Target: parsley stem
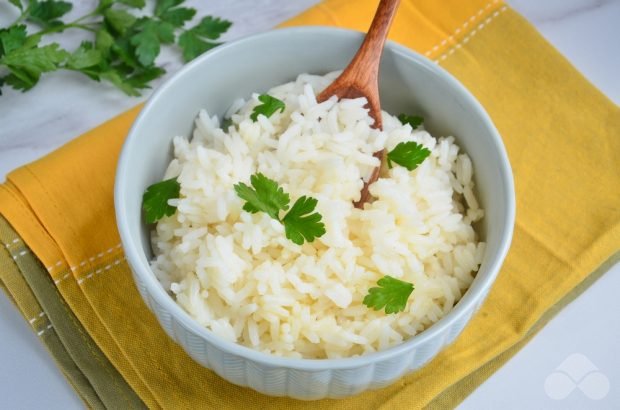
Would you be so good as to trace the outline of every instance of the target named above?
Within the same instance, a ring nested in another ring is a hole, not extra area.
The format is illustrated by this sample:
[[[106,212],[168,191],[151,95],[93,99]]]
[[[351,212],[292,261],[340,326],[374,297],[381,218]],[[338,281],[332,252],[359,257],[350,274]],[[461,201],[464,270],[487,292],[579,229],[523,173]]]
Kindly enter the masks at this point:
[[[32,35],[35,36],[41,36],[52,33],[56,33],[65,31],[66,29],[73,28],[80,29],[92,32],[96,32],[97,30],[84,24],[74,23],[70,23],[56,26],[49,27],[38,32]]]
[[[75,23],[73,24],[69,24],[68,23],[67,28],[76,28],[81,29],[92,32],[96,32],[98,31],[94,28],[90,27],[85,24],[79,24]]]
[[[191,29],[183,30],[184,26],[193,18],[197,11],[193,8],[179,7],[185,0],[158,0],[150,3],[157,3],[157,14],[152,10],[141,11],[148,3],[144,0],[103,0],[93,1],[96,5],[70,21],[63,20],[73,9],[73,2],[54,0],[8,0],[12,5],[18,8],[10,17],[13,22],[9,27],[0,26],[0,46],[8,44],[9,53],[4,52],[0,59],[0,90],[6,86],[26,92],[37,84],[42,74],[62,69],[70,69],[69,64],[82,68],[75,70],[85,74],[95,81],[103,80],[115,86],[128,95],[136,96],[154,80],[165,73],[164,69],[154,64],[159,53],[161,44],[174,44],[183,51],[183,58],[188,61],[220,43],[213,42],[232,25],[229,21],[206,15]],[[66,50],[53,40],[41,46],[40,41],[48,34],[58,35],[69,29],[78,29],[92,34],[86,35],[78,48],[72,52]],[[110,27],[112,19],[117,27]]]
[[[15,20],[11,26],[13,26],[19,24],[28,18],[30,14],[31,7],[31,3],[29,2],[28,6],[22,11],[19,17]]]
[[[69,24],[74,24],[79,23],[86,19],[99,15],[101,11],[99,8],[96,8],[95,10],[77,19],[71,23]]]

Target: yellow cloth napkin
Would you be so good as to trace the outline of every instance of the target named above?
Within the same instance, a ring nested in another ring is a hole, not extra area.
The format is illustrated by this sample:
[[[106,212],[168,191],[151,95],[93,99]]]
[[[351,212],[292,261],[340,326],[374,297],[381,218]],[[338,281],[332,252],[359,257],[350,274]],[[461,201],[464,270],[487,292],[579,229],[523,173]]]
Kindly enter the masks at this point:
[[[466,85],[487,109],[504,139],[515,176],[517,199],[517,220],[512,249],[486,302],[454,344],[443,351],[425,367],[389,387],[347,399],[308,403],[285,398],[273,398],[230,384],[191,360],[162,330],[135,290],[120,244],[114,218],[113,193],[114,172],[120,147],[139,107],[121,115],[82,136],[47,157],[12,172],[0,190],[0,211],[46,268],[69,309],[103,353],[147,406],[154,408],[261,408],[280,409],[311,408],[335,409],[418,408],[427,405],[455,405],[530,337],[561,303],[565,303],[588,277],[618,250],[620,242],[620,137],[620,110],[595,89],[525,21],[502,2],[482,0],[403,0],[389,37],[435,60]],[[378,1],[328,0],[290,21],[286,25],[332,25],[366,31]]]

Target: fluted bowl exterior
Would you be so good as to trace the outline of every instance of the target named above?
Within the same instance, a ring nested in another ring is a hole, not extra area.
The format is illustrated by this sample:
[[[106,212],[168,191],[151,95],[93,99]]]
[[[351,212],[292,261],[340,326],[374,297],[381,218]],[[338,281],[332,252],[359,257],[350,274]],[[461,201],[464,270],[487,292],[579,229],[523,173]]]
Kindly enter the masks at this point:
[[[277,30],[243,39],[214,49],[184,67],[153,94],[132,127],[122,151],[117,170],[115,189],[115,204],[118,228],[129,265],[140,294],[167,334],[187,351],[194,360],[231,382],[270,395],[309,400],[347,397],[369,389],[385,387],[406,374],[420,368],[457,337],[483,302],[503,262],[511,242],[515,213],[514,185],[510,166],[501,138],[487,113],[471,94],[452,76],[436,64],[416,53],[392,42],[387,43],[381,65],[380,88],[382,108],[389,112],[415,112],[424,114],[426,127],[435,135],[455,135],[458,143],[472,159],[480,205],[485,211],[485,219],[478,229],[487,246],[482,264],[469,290],[449,313],[423,332],[395,347],[363,356],[340,359],[295,359],[272,356],[219,338],[191,318],[156,279],[149,266],[152,257],[149,228],[143,221],[141,210],[142,194],[147,186],[161,179],[171,157],[171,139],[177,135],[191,135],[193,120],[201,108],[206,108],[211,114],[223,115],[232,101],[292,80],[302,72],[321,74],[343,68],[353,56],[363,37],[362,33],[325,27],[303,27]]]

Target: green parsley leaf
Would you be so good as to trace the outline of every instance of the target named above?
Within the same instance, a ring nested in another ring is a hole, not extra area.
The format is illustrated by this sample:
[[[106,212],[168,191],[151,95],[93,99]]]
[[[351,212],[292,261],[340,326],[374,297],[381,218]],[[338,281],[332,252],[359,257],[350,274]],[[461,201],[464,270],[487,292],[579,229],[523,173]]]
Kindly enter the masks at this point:
[[[229,127],[233,125],[233,122],[231,118],[223,118],[220,128],[225,131],[228,130]]]
[[[139,90],[150,88],[149,82],[165,74],[165,70],[159,67],[153,66],[135,69],[121,66],[109,67],[101,67],[101,65],[96,67],[83,69],[79,71],[96,80],[103,79],[108,81],[129,96],[140,96]]]
[[[147,223],[153,223],[165,216],[170,216],[174,214],[177,208],[168,204],[169,199],[179,198],[180,192],[180,184],[176,178],[166,180],[162,181],[149,186],[143,195],[143,202],[142,207],[145,213],[145,218]]]
[[[147,19],[141,19],[137,24],[138,32],[131,37],[130,43],[136,47],[135,54],[138,60],[142,66],[147,67],[153,64],[160,51],[160,44],[163,43],[165,44],[174,42],[174,28],[170,23],[164,22],[158,22]]]
[[[69,57],[66,64],[69,68],[78,70],[97,65],[102,61],[102,56],[101,52],[93,47],[93,43],[83,42],[78,49],[75,50]]]
[[[206,16],[194,27],[191,30],[200,36],[213,40],[219,39],[219,37],[229,29],[232,24],[230,21],[210,16]]]
[[[228,30],[232,23],[226,20],[207,16],[200,21],[197,25],[190,29],[185,31],[179,36],[178,43],[179,47],[183,50],[183,57],[186,62],[192,60],[201,54],[215,47],[221,43],[210,41],[218,39],[221,35]]]
[[[143,29],[131,38],[130,43],[136,47],[135,52],[137,58],[141,65],[146,66],[152,65],[160,51],[160,41],[156,31],[154,28],[154,24],[147,24]]]
[[[303,196],[298,199],[288,213],[280,220],[278,212],[288,210],[290,201],[289,196],[275,181],[268,178],[260,173],[251,176],[250,180],[252,187],[242,183],[235,184],[234,188],[238,196],[246,201],[242,209],[251,213],[264,212],[284,225],[286,238],[301,246],[306,241],[311,242],[325,233],[325,225],[321,222],[322,216],[317,212],[313,212],[318,202],[315,198]]]
[[[156,16],[160,16],[165,12],[171,8],[175,7],[183,3],[186,0],[157,0],[156,4],[155,13]]]
[[[203,53],[219,45],[218,43],[208,42],[201,39],[197,34],[192,31],[185,31],[179,36],[178,43],[179,47],[182,49],[183,53],[182,53],[184,61],[187,62],[192,60]]]
[[[175,40],[175,36],[174,32],[175,28],[171,23],[165,22],[160,22],[157,26],[157,30],[158,36],[160,40],[163,44],[173,44]]]
[[[8,2],[17,7],[21,10],[23,10],[23,7],[20,0],[8,0],[10,1]]]
[[[141,65],[137,59],[135,55],[135,51],[129,40],[125,37],[122,37],[115,39],[113,44],[110,50],[111,50],[114,56],[121,62],[128,67],[135,69],[140,69]]]
[[[192,19],[196,13],[196,9],[184,8],[173,8],[175,9],[170,9],[162,13],[160,17],[162,20],[167,22],[171,24],[176,28],[181,27],[188,21]]]
[[[174,33],[174,26],[167,22],[163,21],[158,21],[153,19],[145,18],[140,18],[136,24],[136,30],[140,31],[141,30],[154,31],[159,39],[162,43],[167,44],[173,43],[175,38]]]
[[[5,65],[9,70],[11,74],[6,79],[6,83],[16,88],[24,91],[33,87],[39,80],[41,73],[55,70],[59,68],[62,62],[68,57],[69,53],[59,47],[58,43],[53,43],[45,46],[30,48],[22,47],[15,49],[0,58],[0,65]]]
[[[99,50],[103,57],[107,58],[109,56],[111,47],[114,43],[114,39],[110,33],[106,29],[102,29],[97,31],[95,39],[95,49]]]
[[[263,103],[254,107],[253,112],[250,117],[256,123],[259,114],[263,114],[268,118],[280,109],[280,112],[284,112],[285,108],[284,102],[278,99],[267,94],[263,94],[258,97],[258,100]]]
[[[122,35],[125,34],[130,27],[133,26],[136,21],[136,17],[124,10],[114,9],[107,9],[104,13],[104,17],[107,24],[116,32]]]
[[[303,196],[297,200],[289,211],[282,220],[285,230],[286,237],[298,245],[302,245],[304,241],[311,242],[317,237],[319,237],[326,233],[325,226],[321,221],[322,217],[318,212],[313,212],[318,202],[315,198]]]
[[[234,188],[238,196],[246,201],[242,209],[253,214],[260,211],[266,213],[273,218],[279,220],[279,211],[288,209],[290,200],[288,194],[284,192],[282,188],[278,186],[277,182],[270,179],[261,173],[257,173],[250,177],[251,187],[243,183],[236,184]]]
[[[34,75],[22,70],[13,68],[15,69],[11,69],[11,74],[10,74],[4,78],[4,82],[12,87],[17,90],[26,91],[32,88],[39,80],[40,74]]]
[[[48,0],[44,1],[30,0],[30,13],[28,17],[28,20],[45,27],[49,26],[62,25],[63,23],[57,19],[69,12],[72,8],[72,4],[64,1]]]
[[[142,9],[145,5],[145,0],[118,0],[119,2],[133,8]]]
[[[76,69],[75,70],[85,75],[91,79],[98,82],[101,80],[101,69],[98,67],[84,67],[86,68]]]
[[[424,146],[412,141],[398,143],[396,147],[387,154],[387,159],[389,168],[392,168],[392,161],[406,168],[410,171],[414,170],[419,165],[430,155],[431,151],[424,147]]]
[[[403,113],[402,113],[397,116],[399,120],[403,125],[408,124],[415,130],[417,128],[422,124],[424,120],[423,117],[419,116],[410,116]]]
[[[108,81],[120,90],[129,96],[140,96],[139,91],[133,86],[125,81],[122,75],[117,71],[112,69],[100,73],[99,77]]]
[[[363,300],[363,304],[375,310],[380,310],[385,307],[385,314],[396,313],[405,309],[407,301],[414,289],[414,285],[387,275],[377,281],[378,287],[370,288],[368,293]]]
[[[101,12],[110,7],[113,5],[115,0],[99,0],[98,5],[95,11],[96,12]]]
[[[7,54],[23,46],[26,40],[27,34],[26,25],[17,25],[7,28],[9,29],[0,29],[0,56]]]
[[[45,72],[55,70],[59,64],[65,60],[68,54],[65,50],[59,48],[58,43],[53,43],[42,47],[30,48],[19,48],[3,56],[1,62],[10,67],[19,67],[31,72]]]
[[[160,77],[166,73],[166,71],[159,67],[151,66],[135,72],[129,77],[125,80],[129,85],[136,89],[141,89],[150,88],[149,83],[153,80]]]

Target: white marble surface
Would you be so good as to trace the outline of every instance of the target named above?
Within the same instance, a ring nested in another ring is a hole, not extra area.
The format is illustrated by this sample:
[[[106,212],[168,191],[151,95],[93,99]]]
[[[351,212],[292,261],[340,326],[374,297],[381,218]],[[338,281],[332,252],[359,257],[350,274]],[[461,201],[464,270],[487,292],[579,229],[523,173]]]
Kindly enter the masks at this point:
[[[461,404],[460,409],[490,409],[557,408],[586,409],[620,408],[620,356],[616,353],[620,338],[620,299],[617,295],[620,288],[620,263],[558,315],[533,340]],[[92,82],[72,73],[59,73],[48,76],[34,89],[24,94],[8,90],[0,99],[0,181],[12,169],[46,154],[83,132],[125,110],[145,98],[128,98],[108,86]],[[620,0],[509,0],[509,4],[519,11],[591,81],[617,105],[620,101]],[[0,408],[35,409],[69,409],[83,407],[35,335],[2,293],[0,301]],[[315,0],[212,0],[208,1],[190,0],[202,12],[226,17],[234,22],[233,29],[225,36],[227,40],[266,30],[319,1]],[[584,356],[598,368],[589,388],[583,382],[565,398],[559,399],[562,376],[555,371],[567,358],[578,371],[587,368]],[[167,52],[161,58],[170,74],[179,67],[175,54]],[[11,21],[13,10],[3,0],[0,4],[0,25]],[[94,4],[95,0],[74,1],[76,15]],[[68,32],[57,39],[68,45],[78,42],[74,33]],[[597,394],[605,396],[597,400],[593,399]]]

